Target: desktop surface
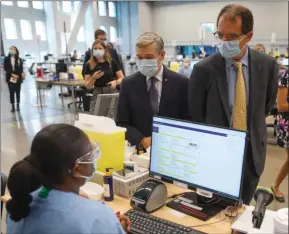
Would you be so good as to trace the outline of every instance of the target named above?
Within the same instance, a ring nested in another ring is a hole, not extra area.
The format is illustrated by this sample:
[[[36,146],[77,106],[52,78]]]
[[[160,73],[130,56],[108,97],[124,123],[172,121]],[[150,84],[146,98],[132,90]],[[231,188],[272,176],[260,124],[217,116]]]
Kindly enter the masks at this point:
[[[238,200],[240,197],[243,171],[244,155],[246,143],[246,132],[237,131],[229,129],[225,129],[181,121],[157,117],[153,118],[153,126],[151,155],[150,174],[163,178],[179,182],[195,187],[210,191],[219,195]]]

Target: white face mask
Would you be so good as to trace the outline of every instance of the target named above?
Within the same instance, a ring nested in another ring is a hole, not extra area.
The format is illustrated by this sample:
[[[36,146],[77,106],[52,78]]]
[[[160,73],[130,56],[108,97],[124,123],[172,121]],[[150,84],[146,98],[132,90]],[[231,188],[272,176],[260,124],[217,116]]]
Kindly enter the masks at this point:
[[[96,171],[97,167],[97,158],[95,161],[91,162],[78,162],[78,164],[93,164],[94,166],[94,171]],[[93,178],[94,174],[93,172],[91,176],[87,176],[81,175],[78,177],[83,178],[85,179],[85,183],[89,182]]]
[[[94,49],[93,52],[93,56],[97,58],[103,58],[105,53],[105,51],[103,50],[98,49]]]
[[[145,59],[137,60],[137,65],[139,69],[139,70],[144,76],[151,77],[155,77],[153,76],[157,75],[159,69],[158,62],[158,61],[159,56],[157,59]]]
[[[16,51],[12,50],[9,50],[10,55],[16,55]]]

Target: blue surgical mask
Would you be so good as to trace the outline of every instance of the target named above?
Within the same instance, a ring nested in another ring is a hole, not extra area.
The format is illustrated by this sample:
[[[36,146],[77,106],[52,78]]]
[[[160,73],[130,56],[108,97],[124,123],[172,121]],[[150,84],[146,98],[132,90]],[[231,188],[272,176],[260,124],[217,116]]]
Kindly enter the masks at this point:
[[[157,75],[159,68],[158,63],[158,59],[140,59],[142,60],[137,60],[137,65],[139,69],[139,70],[144,76],[151,77],[155,77],[153,76]]]
[[[94,49],[93,52],[93,56],[97,58],[103,58],[105,53],[105,51],[103,50],[98,49]]]
[[[241,49],[240,50],[239,44],[245,37],[245,36],[239,41],[240,40],[228,41],[222,41],[217,45],[219,50],[219,51],[224,58],[228,59],[232,59],[234,57],[238,57],[236,56],[240,55],[241,51],[245,46]]]

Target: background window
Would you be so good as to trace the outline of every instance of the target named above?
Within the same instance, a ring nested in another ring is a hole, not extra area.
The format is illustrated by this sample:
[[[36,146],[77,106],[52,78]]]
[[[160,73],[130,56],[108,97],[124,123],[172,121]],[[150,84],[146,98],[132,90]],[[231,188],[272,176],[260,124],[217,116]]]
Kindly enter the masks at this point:
[[[77,11],[79,9],[80,1],[74,1],[74,11]]]
[[[43,9],[43,2],[41,1],[32,1],[32,5],[34,9]]]
[[[72,10],[72,5],[71,1],[62,1],[63,12],[71,12]]]
[[[110,27],[110,42],[115,43],[117,38],[117,34],[116,29],[115,27]]]
[[[29,7],[29,5],[28,1],[17,1],[17,3],[18,7],[22,7],[27,8]]]
[[[41,36],[41,40],[43,41],[47,40],[46,35],[46,30],[44,22],[40,21],[35,21],[35,23],[36,35],[40,35]]]
[[[108,4],[109,12],[109,16],[112,17],[116,17],[116,10],[115,3],[113,2],[109,2]]]
[[[3,0],[1,2],[2,5],[12,6],[13,5],[13,1],[9,1]]]
[[[14,19],[4,18],[4,24],[6,36],[7,39],[17,39],[17,32],[15,23]]]
[[[84,26],[81,26],[77,35],[77,41],[80,42],[85,42],[85,35]]]
[[[100,29],[106,32],[106,27],[104,26],[100,26]]]
[[[214,25],[214,23],[202,23],[201,25],[205,27],[206,31],[207,32],[211,32],[211,33],[215,32]]]
[[[106,3],[103,1],[98,1],[98,8],[99,16],[106,16],[107,15],[106,12]]]
[[[26,20],[20,20],[21,32],[23,41],[24,40],[32,40],[32,34],[31,25],[30,21]]]

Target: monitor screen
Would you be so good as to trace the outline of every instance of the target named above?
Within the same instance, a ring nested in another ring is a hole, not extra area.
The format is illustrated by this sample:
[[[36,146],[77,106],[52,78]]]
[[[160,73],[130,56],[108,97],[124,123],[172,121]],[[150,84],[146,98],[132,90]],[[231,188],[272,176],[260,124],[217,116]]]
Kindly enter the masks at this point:
[[[282,61],[282,65],[284,66],[288,66],[288,58],[284,58]]]
[[[153,123],[150,168],[150,175],[160,177],[164,179],[180,182],[190,186],[206,190],[222,196],[238,200],[241,195],[241,189],[243,170],[244,157],[246,145],[246,132],[223,128],[170,119],[161,117],[153,117]]]

